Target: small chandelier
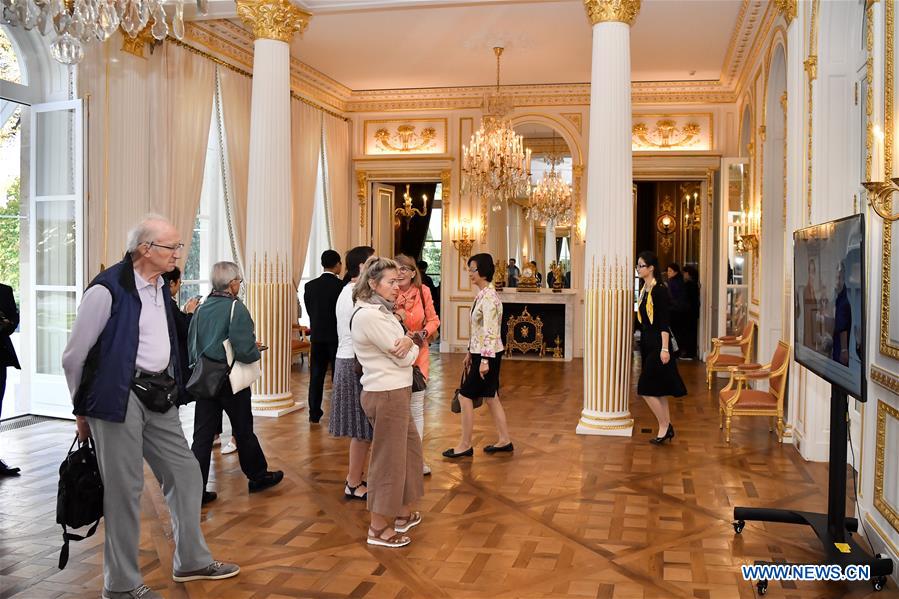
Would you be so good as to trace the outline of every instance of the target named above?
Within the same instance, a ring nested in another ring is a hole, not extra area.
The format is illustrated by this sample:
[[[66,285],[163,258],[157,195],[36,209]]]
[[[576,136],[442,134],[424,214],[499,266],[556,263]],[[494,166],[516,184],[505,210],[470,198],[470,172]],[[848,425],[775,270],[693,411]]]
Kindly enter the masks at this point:
[[[406,219],[406,228],[409,229],[411,222],[411,218],[416,215],[422,217],[427,216],[428,212],[428,199],[426,194],[422,194],[423,210],[421,210],[412,206],[412,197],[410,193],[410,184],[407,184],[405,193],[403,195],[404,204],[403,207],[394,209],[394,215],[397,217],[401,217]]]
[[[56,34],[56,38],[51,44],[51,55],[61,64],[72,65],[79,63],[84,55],[84,45],[94,42],[105,42],[119,27],[131,38],[137,37],[145,28],[149,28],[149,34],[157,41],[163,41],[170,32],[164,7],[165,0],[0,0],[2,7],[1,23],[19,27],[28,30],[36,28],[44,35]],[[183,4],[182,0],[176,0],[170,33],[179,40],[184,36]],[[205,0],[198,0],[198,8],[205,9]]]
[[[507,202],[517,197],[526,196],[530,193],[530,167],[531,149],[525,149],[523,137],[515,133],[509,120],[505,118],[513,106],[509,98],[500,94],[500,59],[503,47],[493,47],[497,63],[497,73],[495,95],[486,99],[487,110],[479,130],[473,134],[468,146],[463,146],[462,169],[462,193],[471,193],[489,202],[493,211],[500,211]]]
[[[560,173],[556,171],[556,165],[561,163],[561,157],[555,153],[555,137],[553,143],[553,153],[548,157],[544,159],[550,166],[550,172],[544,175],[533,190],[531,194],[528,210],[528,217],[533,220],[540,220],[560,225],[569,225],[573,220],[573,210],[571,198],[571,186],[564,181]]]

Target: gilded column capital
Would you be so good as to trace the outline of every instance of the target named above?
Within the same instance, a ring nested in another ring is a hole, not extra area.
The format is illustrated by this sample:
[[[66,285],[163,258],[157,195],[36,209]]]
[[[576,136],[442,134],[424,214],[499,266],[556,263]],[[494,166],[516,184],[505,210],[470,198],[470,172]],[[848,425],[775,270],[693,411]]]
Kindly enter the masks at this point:
[[[628,25],[632,25],[636,18],[641,6],[641,0],[584,0],[585,9],[592,25],[604,22],[622,22]]]
[[[285,42],[289,42],[294,33],[302,33],[307,28],[312,15],[294,5],[288,0],[237,0],[237,13],[243,22],[252,28],[255,39],[268,39]]]
[[[797,16],[798,0],[775,0],[775,4],[777,9],[784,17],[788,25],[788,27]]]

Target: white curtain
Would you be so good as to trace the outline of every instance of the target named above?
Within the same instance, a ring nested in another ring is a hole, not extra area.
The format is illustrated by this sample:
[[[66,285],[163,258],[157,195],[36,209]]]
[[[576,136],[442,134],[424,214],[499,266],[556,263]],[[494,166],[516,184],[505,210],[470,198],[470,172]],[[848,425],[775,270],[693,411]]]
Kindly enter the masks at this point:
[[[168,124],[164,154],[154,158],[167,165],[166,174],[168,181],[165,197],[158,204],[166,208],[165,215],[169,217],[180,233],[185,246],[182,254],[185,258],[189,255],[193,229],[200,200],[215,87],[215,64],[175,44],[165,44],[165,116]]]
[[[339,252],[343,254],[350,249],[352,218],[352,203],[350,197],[351,182],[349,122],[341,118],[326,114],[323,117],[323,125],[327,183],[327,193],[326,197],[332,246]]]
[[[291,136],[292,206],[292,228],[293,232],[292,245],[292,278],[295,288],[300,285],[311,231],[316,182],[321,151],[322,123],[322,112],[299,101],[291,98]]]
[[[229,186],[229,198],[231,202],[231,215],[237,250],[239,255],[238,262],[246,265],[246,233],[247,211],[248,177],[252,88],[252,79],[246,76],[225,68],[219,68],[219,80],[225,137],[225,152],[230,173]]]

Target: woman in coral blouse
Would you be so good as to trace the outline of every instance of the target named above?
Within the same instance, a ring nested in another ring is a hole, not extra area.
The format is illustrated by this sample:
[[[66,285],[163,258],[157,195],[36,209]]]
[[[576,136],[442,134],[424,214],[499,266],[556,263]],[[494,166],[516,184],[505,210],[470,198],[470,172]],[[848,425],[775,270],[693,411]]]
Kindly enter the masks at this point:
[[[429,375],[429,341],[436,333],[440,324],[429,288],[421,283],[422,278],[415,261],[409,256],[401,254],[394,258],[399,267],[399,292],[395,304],[395,313],[405,327],[407,334],[419,347],[418,357],[414,364],[420,369],[426,380]],[[412,417],[420,437],[423,437],[424,401],[426,390],[412,392],[411,407]],[[430,474],[431,470],[429,464],[424,463],[424,474]]]

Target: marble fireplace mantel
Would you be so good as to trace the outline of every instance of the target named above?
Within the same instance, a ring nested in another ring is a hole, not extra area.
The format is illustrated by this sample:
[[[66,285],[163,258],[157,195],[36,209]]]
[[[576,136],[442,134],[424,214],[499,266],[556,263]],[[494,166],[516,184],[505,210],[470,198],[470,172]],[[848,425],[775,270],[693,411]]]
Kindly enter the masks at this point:
[[[524,305],[535,304],[548,304],[563,305],[565,314],[564,337],[564,348],[563,361],[572,361],[574,352],[573,348],[575,311],[578,292],[570,289],[564,289],[558,293],[548,289],[541,289],[537,291],[520,291],[515,288],[504,288],[502,291],[498,291],[498,295],[503,304],[520,304]],[[519,359],[517,358],[527,359],[528,355],[517,354],[508,358]]]

